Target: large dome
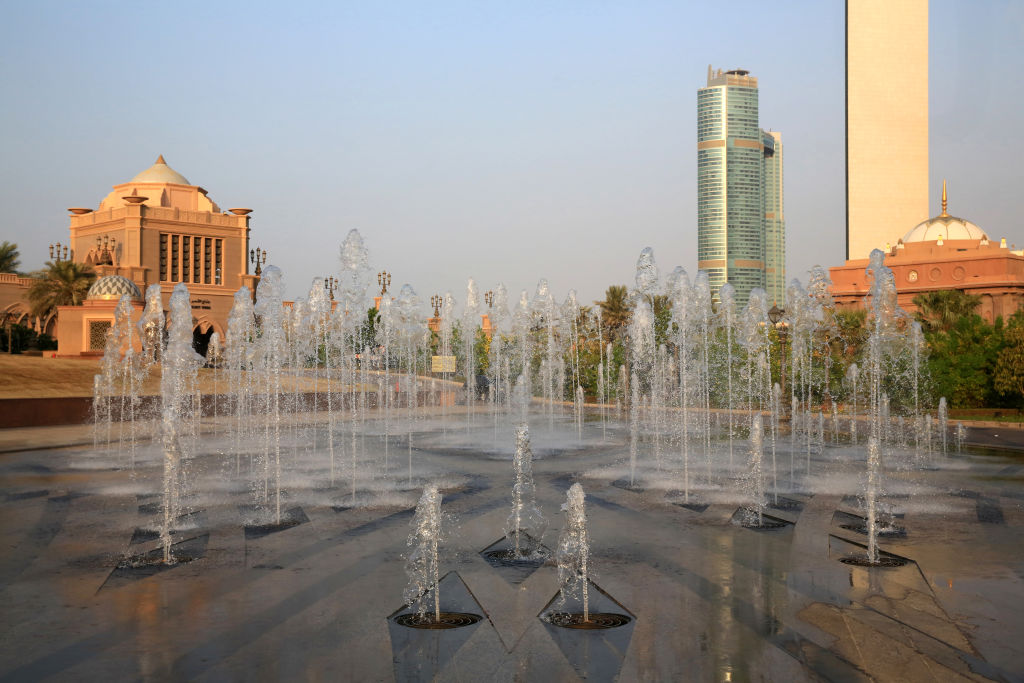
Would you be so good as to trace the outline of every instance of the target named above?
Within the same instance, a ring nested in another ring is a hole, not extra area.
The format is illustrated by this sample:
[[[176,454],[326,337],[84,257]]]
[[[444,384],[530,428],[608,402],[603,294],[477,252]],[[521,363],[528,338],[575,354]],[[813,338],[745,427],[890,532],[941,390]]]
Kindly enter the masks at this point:
[[[947,211],[947,193],[945,179],[943,183],[941,206],[942,210],[940,214],[917,225],[902,238],[902,243],[935,241],[940,240],[988,240],[987,235],[975,224],[965,219],[949,215]]]
[[[131,182],[175,183],[173,184],[192,185],[185,177],[168,166],[161,155],[152,166],[136,175]]]
[[[903,243],[945,240],[978,240],[987,239],[987,235],[975,224],[965,219],[947,215],[940,215],[920,223],[907,233],[902,239]]]
[[[109,275],[97,279],[89,289],[86,296],[86,300],[119,300],[125,294],[129,295],[131,299],[139,301],[143,300],[142,294],[138,287],[131,280],[119,275]]]

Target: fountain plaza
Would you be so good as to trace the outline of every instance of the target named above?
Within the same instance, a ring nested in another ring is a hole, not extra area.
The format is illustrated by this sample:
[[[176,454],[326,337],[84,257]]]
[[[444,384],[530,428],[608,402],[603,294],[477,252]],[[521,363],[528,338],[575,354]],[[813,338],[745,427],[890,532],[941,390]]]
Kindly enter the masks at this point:
[[[828,314],[820,271],[788,294],[790,383],[783,389],[774,377],[766,298],[756,290],[741,312],[725,287],[714,306],[702,275],[692,282],[678,269],[662,283],[648,251],[641,255],[623,363],[598,331],[596,396],[582,391],[584,331],[573,294],[559,307],[544,284],[511,307],[501,288],[491,315],[499,340],[490,347],[490,392],[430,377],[418,369],[430,336],[412,288],[382,305],[372,354],[343,312],[360,309],[366,257],[356,233],[343,246],[341,302],[334,310],[317,281],[306,300],[284,307],[280,272],[268,266],[255,298],[240,292],[224,342],[215,339],[205,360],[191,351],[187,291],[175,292],[168,317],[149,304],[137,325],[122,310],[97,381],[93,424],[59,430],[7,430],[0,465],[3,609],[0,680],[762,680],[1024,680],[1024,461],[1016,451],[980,448],[968,430],[949,422],[944,402],[927,398],[919,329],[896,307],[883,264],[876,260],[869,338],[860,361],[839,373],[843,410],[820,400],[834,371],[815,350]],[[453,326],[457,304],[449,294],[437,343],[473,370],[475,349]],[[664,292],[673,302],[668,344],[659,343],[648,294]],[[195,376],[203,362],[216,368],[221,388],[199,397]],[[142,402],[137,386],[159,366],[161,400]],[[462,316],[465,325],[480,318],[475,285],[470,281]]]

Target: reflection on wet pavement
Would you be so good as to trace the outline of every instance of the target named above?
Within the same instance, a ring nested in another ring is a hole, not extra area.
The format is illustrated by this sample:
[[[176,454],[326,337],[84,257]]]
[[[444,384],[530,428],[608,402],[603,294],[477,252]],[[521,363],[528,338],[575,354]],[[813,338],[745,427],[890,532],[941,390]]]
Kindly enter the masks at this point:
[[[177,565],[146,563],[161,550],[158,536],[160,452],[141,445],[134,471],[116,454],[71,448],[0,455],[0,577],[4,615],[0,635],[0,680],[188,679],[371,680],[575,680],[581,678],[636,680],[1021,680],[1024,657],[1024,495],[1019,455],[953,455],[929,471],[890,467],[886,501],[895,533],[880,535],[881,554],[906,560],[899,568],[846,566],[839,559],[865,551],[859,498],[864,455],[846,446],[816,456],[812,474],[780,482],[782,494],[768,500],[764,519],[781,524],[777,529],[743,527],[745,496],[726,474],[717,484],[694,484],[685,500],[672,462],[628,486],[626,430],[589,426],[583,444],[565,436],[573,430],[533,431],[537,501],[552,524],[542,541],[552,549],[564,518],[558,511],[569,485],[580,480],[586,489],[594,594],[629,615],[628,631],[595,637],[539,620],[558,588],[557,570],[549,560],[509,569],[482,551],[500,550],[513,477],[508,449],[490,445],[511,435],[511,428],[449,429],[455,448],[446,448],[447,435],[424,424],[411,473],[406,462],[364,473],[354,496],[348,485],[323,486],[323,460],[294,448],[281,523],[264,520],[246,479],[234,479],[237,455],[211,438],[188,466],[192,482],[173,536]],[[454,611],[482,617],[453,637],[402,627],[390,620],[401,601],[408,526],[422,484],[429,481],[441,487],[453,530],[439,551]],[[367,432],[368,448],[380,447],[381,435]]]

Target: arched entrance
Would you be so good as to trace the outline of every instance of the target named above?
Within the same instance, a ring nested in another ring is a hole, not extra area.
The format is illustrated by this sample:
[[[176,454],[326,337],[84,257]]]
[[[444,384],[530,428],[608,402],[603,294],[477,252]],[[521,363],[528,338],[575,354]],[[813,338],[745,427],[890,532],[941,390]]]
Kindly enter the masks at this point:
[[[207,326],[206,330],[202,332],[202,326],[197,326],[193,331],[193,340],[192,345],[194,350],[205,358],[208,350],[210,339],[214,331],[212,326]]]

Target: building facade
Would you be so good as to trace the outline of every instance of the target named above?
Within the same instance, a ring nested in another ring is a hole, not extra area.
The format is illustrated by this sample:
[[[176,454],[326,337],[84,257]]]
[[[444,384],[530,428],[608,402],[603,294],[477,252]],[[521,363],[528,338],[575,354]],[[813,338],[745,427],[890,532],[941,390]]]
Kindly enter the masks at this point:
[[[895,243],[905,230],[929,212],[928,189],[929,130],[928,113],[928,0],[846,0],[846,109],[847,209],[846,259],[866,259],[873,249]]]
[[[764,150],[762,170],[765,232],[765,288],[771,301],[782,307],[785,301],[786,279],[785,258],[786,254],[785,223],[783,193],[783,145],[780,132],[770,131],[763,134]]]
[[[899,306],[911,313],[918,309],[913,300],[916,295],[939,290],[959,290],[981,297],[977,313],[990,323],[998,317],[1007,317],[1024,307],[1024,249],[1019,250],[1002,239],[998,241],[991,240],[983,230],[970,221],[948,214],[944,186],[942,211],[939,215],[920,223],[893,244],[884,245],[885,265],[893,270]],[[832,293],[837,309],[863,308],[871,283],[866,273],[869,260],[865,258],[847,260],[843,266],[831,268]]]
[[[179,283],[186,283],[190,292],[196,348],[202,351],[212,331],[224,336],[235,292],[244,285],[255,291],[257,276],[249,274],[249,208],[235,208],[223,213],[201,186],[191,184],[184,176],[169,167],[161,156],[154,165],[138,174],[128,182],[115,185],[96,210],[78,207],[70,209],[70,259],[91,265],[101,279],[107,276],[122,276],[144,294],[148,285],[159,284],[166,311],[173,288]],[[89,333],[80,317],[59,309],[57,326],[58,356],[92,355],[102,352],[101,335]],[[77,329],[62,329],[61,317]],[[87,323],[98,330],[100,320],[90,318]],[[97,312],[108,304],[91,303]]]
[[[772,253],[773,278],[785,282],[784,259],[785,242],[782,203],[781,136],[763,131],[759,126],[758,81],[745,70],[713,71],[709,65],[707,86],[698,90],[698,143],[698,268],[707,272],[714,296],[726,281],[735,287],[737,306],[745,306],[752,288],[768,288],[769,245]],[[767,217],[770,212],[773,232],[769,243]],[[780,153],[775,157],[776,141]]]
[[[27,295],[29,290],[34,282],[32,278],[24,277],[15,273],[0,273],[0,321],[3,325],[16,324],[34,328],[40,331],[52,332],[52,319],[39,321],[31,316]],[[46,329],[49,323],[51,329]]]

